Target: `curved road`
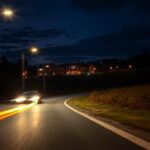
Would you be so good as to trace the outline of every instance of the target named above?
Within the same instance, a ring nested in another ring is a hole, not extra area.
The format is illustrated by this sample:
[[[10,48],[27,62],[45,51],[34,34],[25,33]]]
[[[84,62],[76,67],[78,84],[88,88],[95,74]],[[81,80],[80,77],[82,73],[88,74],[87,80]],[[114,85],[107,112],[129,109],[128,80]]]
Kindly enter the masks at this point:
[[[43,104],[34,106],[28,110],[10,117],[1,121],[0,122],[0,150],[142,150],[142,148],[126,140],[104,128],[84,118],[73,112],[63,105],[64,101],[65,100],[74,96],[63,96],[47,98]]]

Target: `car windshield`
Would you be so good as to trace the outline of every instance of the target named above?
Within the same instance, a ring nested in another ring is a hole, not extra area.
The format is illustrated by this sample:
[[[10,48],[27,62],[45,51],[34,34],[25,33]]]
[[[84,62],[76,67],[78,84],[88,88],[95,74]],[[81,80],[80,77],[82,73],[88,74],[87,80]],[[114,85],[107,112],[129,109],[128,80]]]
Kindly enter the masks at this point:
[[[25,92],[21,95],[26,96],[31,96],[40,94],[36,91],[29,91]]]

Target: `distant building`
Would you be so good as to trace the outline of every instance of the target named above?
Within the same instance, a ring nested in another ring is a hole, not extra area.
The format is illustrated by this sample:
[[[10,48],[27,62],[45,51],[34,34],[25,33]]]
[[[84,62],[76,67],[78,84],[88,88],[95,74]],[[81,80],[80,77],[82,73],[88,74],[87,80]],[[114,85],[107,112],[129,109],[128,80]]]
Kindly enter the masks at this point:
[[[66,75],[81,75],[82,73],[81,67],[80,64],[71,64],[67,66],[66,71]]]
[[[97,73],[96,72],[96,67],[93,65],[91,63],[88,67],[88,73],[93,74]]]
[[[56,75],[65,75],[66,73],[66,65],[64,64],[59,65],[57,66]]]
[[[37,72],[37,75],[40,76],[46,75],[47,76],[64,75],[70,76],[75,75],[91,75],[98,74],[104,72],[113,72],[117,71],[130,70],[134,68],[132,63],[129,64],[129,60],[122,60],[122,61],[114,59],[105,59],[100,63],[93,62],[87,63],[79,63],[65,64],[61,64],[57,65],[52,63],[50,64],[45,65],[43,68],[39,68]]]

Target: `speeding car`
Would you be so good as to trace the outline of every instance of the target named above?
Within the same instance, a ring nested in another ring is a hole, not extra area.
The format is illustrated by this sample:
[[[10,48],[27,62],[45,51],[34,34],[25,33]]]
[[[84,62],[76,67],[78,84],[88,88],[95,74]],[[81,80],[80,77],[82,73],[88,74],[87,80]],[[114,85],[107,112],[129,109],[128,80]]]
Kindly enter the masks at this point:
[[[23,93],[21,95],[15,99],[16,103],[25,103],[34,102],[41,103],[42,102],[42,98],[41,94],[37,91],[27,91]]]

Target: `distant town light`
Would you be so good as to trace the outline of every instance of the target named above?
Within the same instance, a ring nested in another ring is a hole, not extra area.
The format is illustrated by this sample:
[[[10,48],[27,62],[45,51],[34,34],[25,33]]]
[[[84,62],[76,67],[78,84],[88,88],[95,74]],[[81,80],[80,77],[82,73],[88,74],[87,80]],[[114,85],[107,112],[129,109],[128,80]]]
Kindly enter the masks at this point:
[[[25,79],[27,79],[28,75],[28,73],[29,72],[25,71],[22,73],[22,77]]]
[[[39,68],[39,71],[43,71],[43,68]]]
[[[47,68],[49,68],[49,65],[44,66]]]
[[[119,69],[119,66],[116,66],[116,69]]]
[[[88,71],[87,75],[90,76],[90,73]]]
[[[109,70],[113,70],[113,67],[111,66],[110,65]]]
[[[134,67],[131,65],[128,66],[130,70],[131,69]]]

